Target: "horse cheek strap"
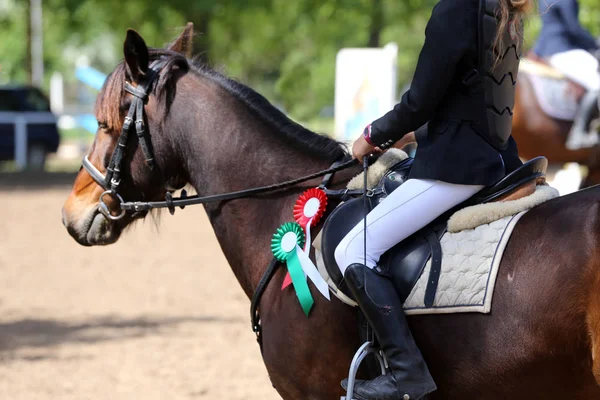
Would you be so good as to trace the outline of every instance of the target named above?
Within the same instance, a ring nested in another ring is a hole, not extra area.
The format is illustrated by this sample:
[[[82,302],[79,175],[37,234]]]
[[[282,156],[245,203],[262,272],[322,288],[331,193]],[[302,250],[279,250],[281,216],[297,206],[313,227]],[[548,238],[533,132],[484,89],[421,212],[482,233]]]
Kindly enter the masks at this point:
[[[144,100],[137,98],[136,101],[137,102],[136,109],[136,117],[135,126],[139,144],[144,154],[145,159],[146,163],[151,170],[155,169],[154,168],[154,159],[151,151],[150,150],[151,143],[149,141],[145,133],[144,118],[143,107],[144,109]]]

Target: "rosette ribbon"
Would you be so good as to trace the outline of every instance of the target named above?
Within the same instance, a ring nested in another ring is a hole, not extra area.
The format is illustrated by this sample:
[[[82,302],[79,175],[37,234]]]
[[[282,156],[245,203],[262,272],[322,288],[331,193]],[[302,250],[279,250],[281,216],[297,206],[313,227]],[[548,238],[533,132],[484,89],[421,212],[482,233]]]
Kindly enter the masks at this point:
[[[306,191],[300,195],[295,204],[293,211],[294,218],[297,223],[302,226],[306,235],[304,250],[305,254],[310,254],[311,236],[311,227],[317,225],[324,214],[327,206],[327,195],[322,189],[314,188]],[[282,286],[282,290],[289,286],[292,282],[290,275],[287,273]],[[326,284],[319,273],[319,278],[325,286]],[[328,295],[324,297],[330,298]],[[315,280],[312,281],[316,284]]]
[[[314,302],[309,289],[298,255],[302,251],[300,246],[304,246],[305,236],[301,226],[296,223],[286,223],[278,228],[272,239],[271,248],[274,256],[278,261],[286,263],[292,281],[295,289],[296,295],[305,314],[308,316]]]

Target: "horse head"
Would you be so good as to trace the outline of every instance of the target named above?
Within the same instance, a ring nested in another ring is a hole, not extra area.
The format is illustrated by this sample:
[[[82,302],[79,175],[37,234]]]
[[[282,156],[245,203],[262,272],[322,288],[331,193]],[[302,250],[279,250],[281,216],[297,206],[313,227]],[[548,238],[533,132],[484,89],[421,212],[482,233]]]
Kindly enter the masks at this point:
[[[97,98],[95,110],[98,126],[94,141],[75,180],[73,188],[62,210],[63,223],[73,238],[79,243],[86,246],[111,244],[117,241],[122,231],[134,220],[144,218],[148,212],[125,213],[119,206],[123,198],[150,201],[164,199],[166,193],[181,188],[188,182],[180,167],[172,141],[168,137],[164,119],[169,112],[174,97],[177,80],[188,72],[187,56],[191,54],[193,26],[189,23],[182,34],[165,49],[149,49],[141,36],[133,30],[128,30],[124,44],[124,59],[108,77]]]

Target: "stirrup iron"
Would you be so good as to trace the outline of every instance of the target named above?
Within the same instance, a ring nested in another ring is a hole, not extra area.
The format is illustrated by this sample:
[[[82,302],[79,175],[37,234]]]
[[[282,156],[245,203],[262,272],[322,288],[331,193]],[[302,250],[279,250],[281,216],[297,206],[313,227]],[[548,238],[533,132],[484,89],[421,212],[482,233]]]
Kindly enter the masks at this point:
[[[341,397],[340,400],[353,400],[355,382],[357,373],[361,363],[370,354],[374,354],[379,363],[381,370],[381,374],[384,375],[387,373],[387,368],[386,361],[381,351],[373,346],[373,342],[367,341],[356,352],[350,365],[346,395]]]

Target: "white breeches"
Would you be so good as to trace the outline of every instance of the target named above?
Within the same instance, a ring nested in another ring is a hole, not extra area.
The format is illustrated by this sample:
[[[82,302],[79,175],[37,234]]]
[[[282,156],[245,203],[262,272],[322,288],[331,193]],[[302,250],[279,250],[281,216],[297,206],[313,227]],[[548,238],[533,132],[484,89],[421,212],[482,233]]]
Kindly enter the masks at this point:
[[[588,51],[577,49],[555,54],[549,58],[550,65],[557,69],[570,79],[588,90],[595,91],[600,90],[600,75],[598,59]]]
[[[466,200],[481,190],[484,186],[476,185],[461,185],[432,180],[409,179],[394,191],[371,211],[367,216],[366,266],[370,268],[375,267],[381,255],[395,245],[431,222],[448,210]],[[365,263],[364,235],[363,233],[364,221],[360,221],[344,238],[337,247],[335,251],[335,259],[343,275],[348,266],[354,263]]]

